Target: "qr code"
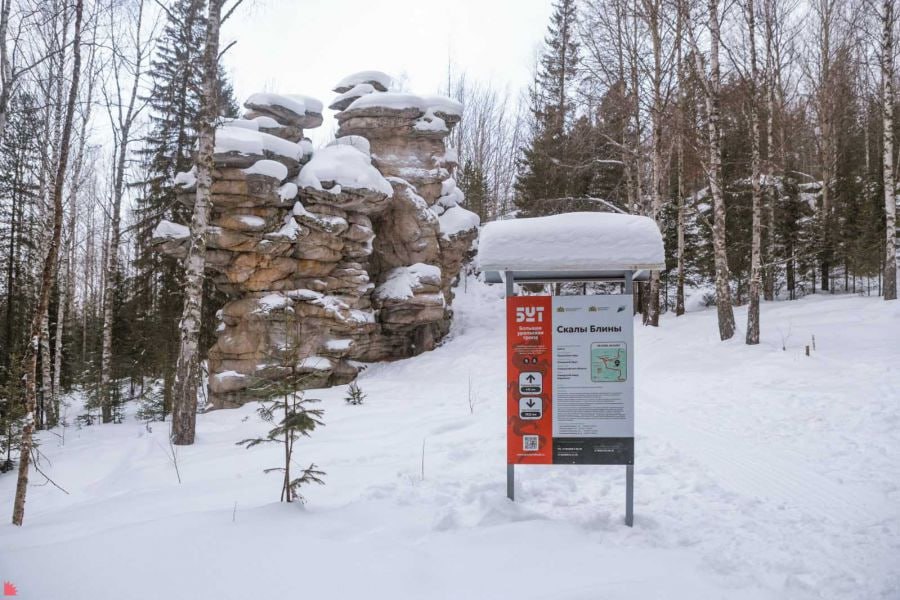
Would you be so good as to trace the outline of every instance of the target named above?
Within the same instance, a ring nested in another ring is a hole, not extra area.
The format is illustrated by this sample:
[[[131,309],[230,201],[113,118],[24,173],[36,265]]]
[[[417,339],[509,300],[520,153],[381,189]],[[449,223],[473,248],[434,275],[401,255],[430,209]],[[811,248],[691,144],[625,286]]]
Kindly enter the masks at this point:
[[[535,435],[524,435],[523,438],[523,451],[537,451],[539,448],[539,436]]]

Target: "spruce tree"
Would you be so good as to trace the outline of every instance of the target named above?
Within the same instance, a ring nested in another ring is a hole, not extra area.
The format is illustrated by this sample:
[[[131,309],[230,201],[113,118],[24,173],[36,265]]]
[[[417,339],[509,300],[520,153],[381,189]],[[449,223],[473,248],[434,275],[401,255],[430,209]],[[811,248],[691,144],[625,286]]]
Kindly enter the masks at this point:
[[[39,143],[40,119],[39,110],[31,95],[23,93],[12,97],[6,128],[0,141],[0,215],[0,246],[4,255],[2,264],[5,286],[3,297],[3,323],[0,331],[0,386],[6,383],[5,375],[13,369],[13,355],[23,353],[27,327],[27,316],[31,309],[32,297],[30,281],[30,252],[36,248],[34,237],[31,233],[32,215],[37,204],[38,184],[34,167],[40,160]]]
[[[488,221],[487,207],[489,202],[489,192],[487,180],[483,170],[480,165],[472,161],[466,161],[458,176],[458,185],[465,195],[467,208],[478,215],[483,223]]]
[[[572,91],[578,76],[579,51],[576,36],[577,17],[575,0],[557,0],[545,40],[545,48],[538,72],[530,92],[531,109],[533,121],[532,142],[523,151],[523,157],[519,160],[515,202],[522,216],[536,216],[573,210],[566,203],[554,202],[555,199],[586,195],[587,187],[584,177],[577,177],[579,156],[583,149],[571,134],[575,119]]]

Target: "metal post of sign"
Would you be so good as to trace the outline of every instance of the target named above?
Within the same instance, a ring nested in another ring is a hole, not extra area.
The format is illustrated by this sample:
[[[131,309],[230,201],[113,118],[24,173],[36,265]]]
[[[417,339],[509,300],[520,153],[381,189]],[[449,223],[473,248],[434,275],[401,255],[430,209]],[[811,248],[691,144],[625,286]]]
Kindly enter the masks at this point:
[[[507,465],[507,496],[511,501],[515,501],[515,465],[511,463]],[[514,277],[511,271],[505,271],[506,297],[509,298],[515,296]]]
[[[626,513],[625,522],[627,526],[633,527],[633,510],[634,488],[634,464],[626,465]],[[625,275],[624,291],[626,295],[633,295],[633,272],[627,271]]]

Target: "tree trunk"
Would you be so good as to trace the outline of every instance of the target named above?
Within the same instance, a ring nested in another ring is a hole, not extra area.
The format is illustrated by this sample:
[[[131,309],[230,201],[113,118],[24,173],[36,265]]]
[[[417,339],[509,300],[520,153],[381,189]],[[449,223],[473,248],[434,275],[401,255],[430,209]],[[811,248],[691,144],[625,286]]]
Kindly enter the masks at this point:
[[[71,269],[66,265],[66,276],[64,281],[59,275],[64,271],[61,267],[58,272],[58,290],[57,310],[55,328],[54,353],[54,361],[47,424],[48,428],[55,427],[59,421],[59,415],[61,380],[63,348],[64,323],[66,314],[68,282],[71,277]],[[67,257],[67,251],[64,247],[61,252]],[[65,263],[68,265],[68,258]]]
[[[755,9],[753,0],[746,0],[745,10],[747,23],[750,58],[750,108],[751,130],[751,167],[752,195],[751,270],[749,288],[748,322],[746,334],[746,344],[751,345],[759,344],[760,335],[760,296],[761,274],[760,270],[761,258],[761,186],[759,108],[757,84],[758,78],[755,23]]]
[[[894,104],[892,78],[893,72],[893,0],[883,0],[883,27],[881,64],[883,121],[883,177],[886,224],[884,281],[884,300],[893,300],[897,298],[896,229],[896,193],[893,172],[893,110]]]
[[[143,61],[143,49],[141,39],[142,18],[144,3],[139,1],[134,33],[135,47],[133,81],[124,117],[119,111],[118,132],[113,133],[118,137],[117,152],[117,161],[115,170],[113,196],[105,269],[106,273],[104,290],[100,389],[101,393],[101,404],[104,424],[110,422],[112,417],[111,388],[112,335],[114,312],[114,291],[117,280],[117,270],[120,239],[120,217],[130,133],[135,115],[135,106]],[[121,83],[117,77],[115,84],[119,91]],[[114,51],[118,54],[118,46],[114,43]],[[113,60],[119,60],[119,56],[113,56]],[[122,98],[120,92],[116,98]]]
[[[836,151],[834,115],[834,92],[831,80],[832,52],[831,36],[834,19],[835,3],[823,2],[820,8],[820,20],[821,40],[819,46],[819,53],[821,58],[819,89],[817,93],[817,105],[820,136],[820,153],[822,165],[822,203],[820,215],[820,236],[821,250],[820,254],[821,286],[822,291],[829,291],[830,270],[833,252],[832,209],[831,188],[836,167]]]
[[[774,121],[775,117],[775,91],[777,79],[775,72],[780,66],[776,64],[773,47],[774,43],[775,14],[771,5],[773,0],[763,0],[764,4],[766,55],[766,150],[765,167],[768,178],[766,214],[766,267],[764,271],[764,299],[768,301],[774,301],[776,282],[778,272],[776,260],[775,215],[776,204],[779,199],[778,187],[775,183]]]
[[[730,287],[726,245],[726,215],[722,182],[722,168],[720,118],[720,77],[719,54],[720,35],[718,17],[718,0],[708,0],[710,39],[710,77],[707,88],[706,101],[708,114],[709,158],[709,177],[710,189],[713,200],[714,221],[712,230],[714,255],[716,300],[720,340],[728,340],[734,335],[735,325]]]
[[[686,77],[685,77],[682,51],[683,39],[683,24],[684,14],[683,3],[679,0],[677,10],[676,33],[676,53],[678,85],[678,104],[676,112],[676,159],[677,181],[677,271],[676,304],[675,310],[676,316],[682,316],[685,312],[684,297],[685,275],[685,230],[684,181],[685,92]]]
[[[36,428],[41,429],[45,428],[49,417],[50,405],[50,396],[52,388],[52,383],[51,368],[52,362],[50,350],[49,323],[49,302],[47,309],[42,316],[40,330],[40,351],[41,385],[39,405],[36,421]],[[51,277],[51,286],[53,281]]]
[[[653,61],[652,81],[653,93],[653,102],[651,114],[651,157],[652,167],[650,211],[649,215],[663,229],[660,223],[662,204],[663,159],[662,154],[662,127],[663,111],[662,86],[663,70],[662,59],[661,18],[659,5],[648,1],[645,8],[652,43]],[[658,327],[660,311],[660,272],[654,269],[650,274],[648,290],[648,303],[645,324]]]
[[[8,105],[10,97],[9,89],[12,84],[12,68],[10,64],[8,46],[7,48],[10,16],[11,10],[12,0],[2,0],[2,7],[0,7],[0,138],[4,137],[3,136],[8,118]]]
[[[73,70],[67,105],[53,192],[53,202],[54,210],[49,248],[43,265],[40,290],[31,325],[31,334],[24,361],[25,369],[25,386],[26,418],[21,437],[18,475],[12,519],[12,523],[19,526],[23,524],[34,428],[34,415],[36,407],[37,347],[42,319],[48,308],[52,279],[56,271],[63,216],[62,203],[64,183],[65,183],[72,126],[79,84],[81,63],[81,33],[83,6],[83,0],[76,0],[73,46]]]
[[[204,80],[200,124],[198,133],[197,174],[197,189],[190,230],[191,234],[190,246],[185,261],[185,298],[180,327],[180,347],[176,370],[172,428],[173,444],[184,445],[194,444],[197,401],[197,391],[199,383],[199,352],[198,348],[203,294],[203,284],[206,256],[206,238],[209,215],[209,201],[215,139],[215,129],[218,110],[217,85],[219,33],[222,0],[209,0],[207,31],[204,58]]]

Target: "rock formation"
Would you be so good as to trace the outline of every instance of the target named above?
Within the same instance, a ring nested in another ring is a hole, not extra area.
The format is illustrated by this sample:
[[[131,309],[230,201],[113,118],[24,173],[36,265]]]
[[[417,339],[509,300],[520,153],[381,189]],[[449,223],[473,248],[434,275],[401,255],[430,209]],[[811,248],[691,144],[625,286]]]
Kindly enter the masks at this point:
[[[314,152],[303,131],[322,124],[322,104],[308,97],[255,94],[245,102],[245,116],[217,128],[207,263],[215,284],[231,297],[219,314],[218,339],[209,353],[209,396],[213,406],[226,408],[252,399],[264,383],[297,371],[306,375],[304,388],[320,387],[351,382],[364,363],[408,357],[432,349],[449,330],[453,284],[477,233],[478,217],[460,206],[463,196],[452,177],[457,160],[444,141],[459,120],[462,106],[447,98],[391,93],[389,76],[373,70],[345,77],[334,89],[338,96],[332,103],[340,127],[336,141]],[[186,254],[189,233],[185,226],[163,221],[153,233],[157,250],[179,258]],[[195,181],[192,173],[180,173],[175,181],[181,202],[193,203]]]

